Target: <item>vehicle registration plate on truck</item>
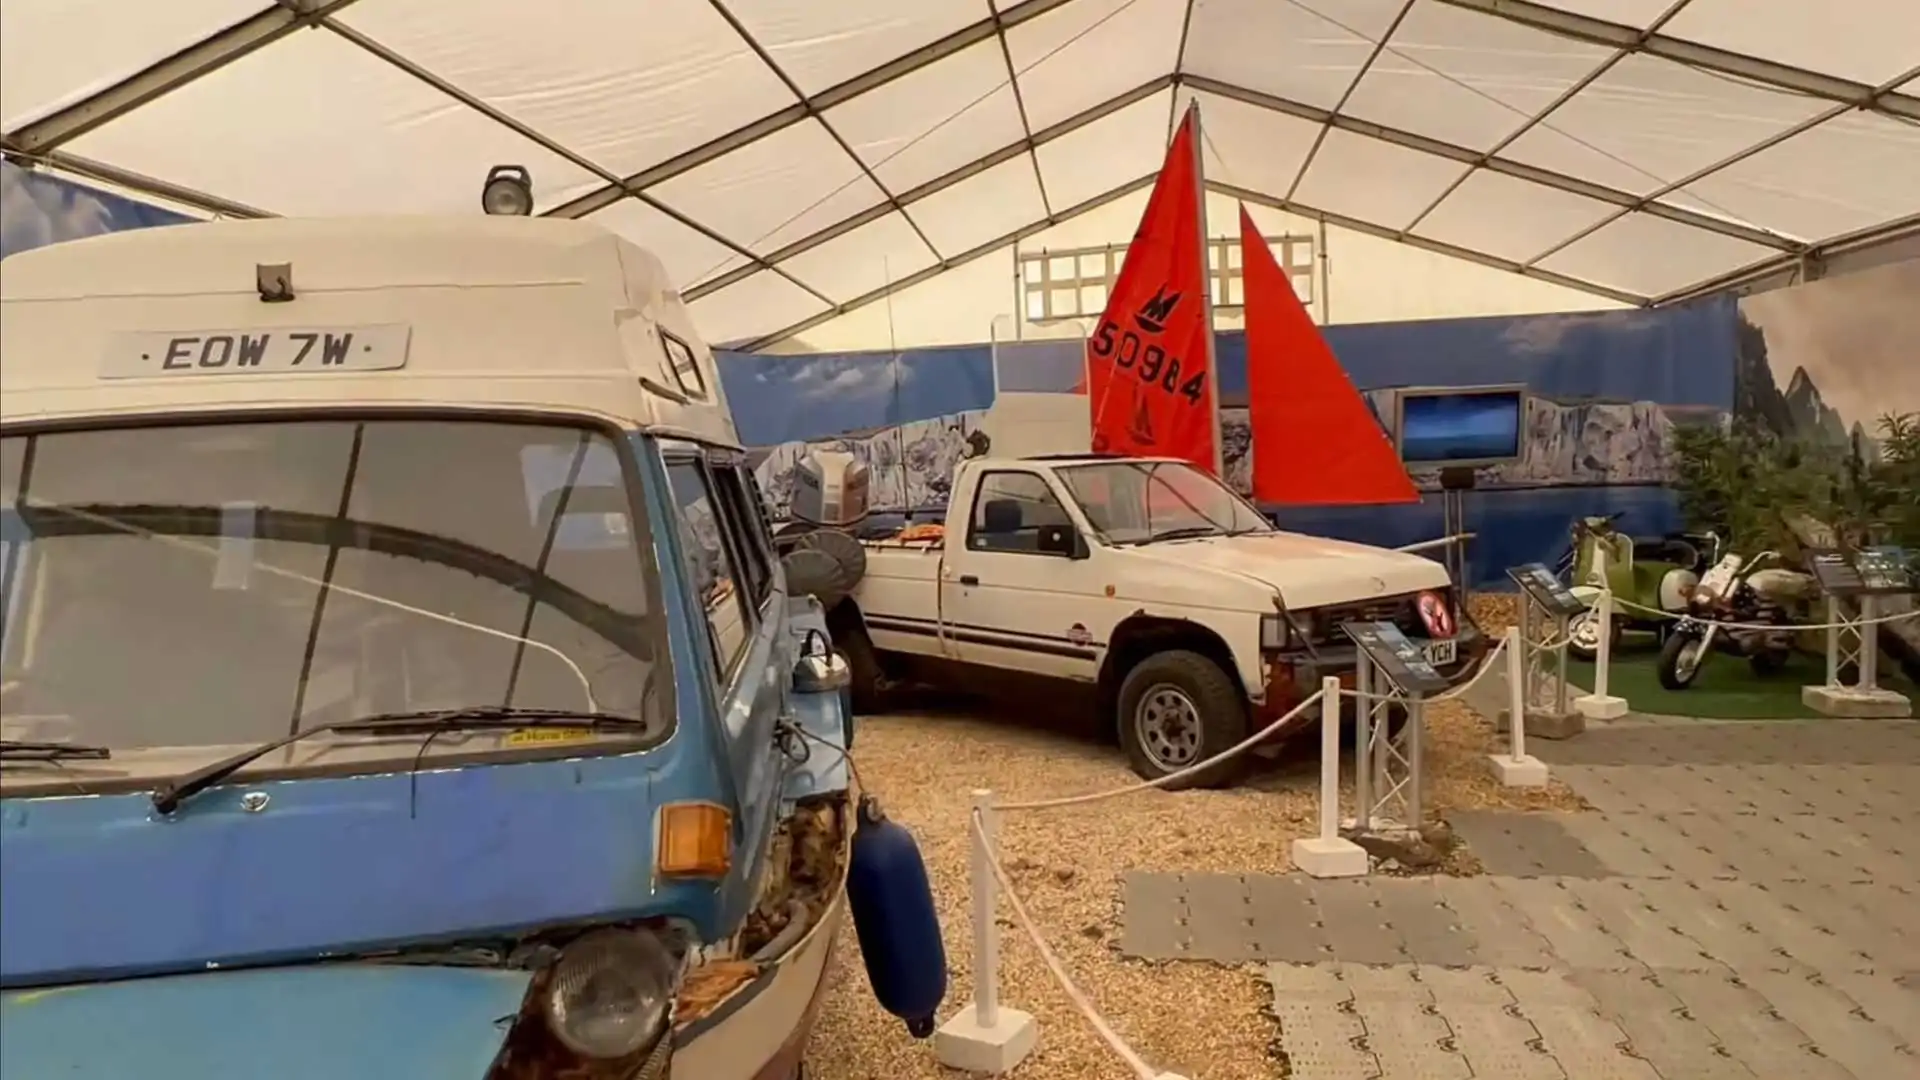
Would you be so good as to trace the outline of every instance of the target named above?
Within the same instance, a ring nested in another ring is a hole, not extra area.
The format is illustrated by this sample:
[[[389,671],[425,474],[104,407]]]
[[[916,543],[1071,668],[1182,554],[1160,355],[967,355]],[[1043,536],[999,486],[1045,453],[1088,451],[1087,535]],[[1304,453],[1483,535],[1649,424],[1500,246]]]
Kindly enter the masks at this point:
[[[361,326],[252,328],[243,330],[163,331],[136,331],[111,334],[99,373],[102,379],[396,370],[407,366],[411,327],[402,323]]]
[[[1456,641],[1452,639],[1430,641],[1427,646],[1428,662],[1435,666],[1449,665],[1456,661]]]

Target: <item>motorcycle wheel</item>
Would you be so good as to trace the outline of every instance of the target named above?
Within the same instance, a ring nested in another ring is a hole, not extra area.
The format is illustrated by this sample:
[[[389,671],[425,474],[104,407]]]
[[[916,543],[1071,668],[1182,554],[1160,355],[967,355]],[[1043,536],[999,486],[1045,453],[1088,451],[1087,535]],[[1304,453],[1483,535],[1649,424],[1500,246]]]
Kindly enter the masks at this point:
[[[1707,658],[1700,638],[1691,634],[1670,634],[1663,644],[1657,666],[1658,681],[1666,690],[1676,691],[1689,689]]]
[[[1601,632],[1596,614],[1590,610],[1573,617],[1568,626],[1568,651],[1574,658],[1587,662],[1596,661]],[[1621,630],[1620,621],[1616,618],[1609,629],[1612,637],[1610,644],[1616,652],[1620,641]]]

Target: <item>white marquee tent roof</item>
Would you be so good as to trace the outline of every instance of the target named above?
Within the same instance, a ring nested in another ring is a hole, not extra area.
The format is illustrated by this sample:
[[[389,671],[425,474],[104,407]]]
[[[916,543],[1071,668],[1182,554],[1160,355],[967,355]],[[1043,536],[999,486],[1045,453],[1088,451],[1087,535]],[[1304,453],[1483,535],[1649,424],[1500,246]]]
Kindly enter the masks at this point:
[[[1173,120],[1189,98],[1201,102],[1208,183],[1232,196],[1632,304],[1668,303],[1724,287],[1810,275],[1920,237],[1920,0],[675,0],[164,0],[6,0],[0,11],[0,147],[8,157],[221,216],[476,211],[480,180],[495,163],[529,167],[543,214],[587,216],[656,250],[695,305],[753,305],[776,341],[1144,187],[1157,167]]]

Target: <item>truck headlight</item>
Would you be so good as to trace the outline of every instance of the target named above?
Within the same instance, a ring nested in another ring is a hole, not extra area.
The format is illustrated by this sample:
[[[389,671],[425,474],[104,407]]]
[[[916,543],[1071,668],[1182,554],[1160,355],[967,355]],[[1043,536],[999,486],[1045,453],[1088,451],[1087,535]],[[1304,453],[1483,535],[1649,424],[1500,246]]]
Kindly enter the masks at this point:
[[[565,947],[553,970],[545,1000],[547,1022],[557,1041],[584,1058],[605,1060],[629,1057],[655,1043],[666,1031],[673,992],[675,959],[663,943],[648,933],[621,930],[605,930],[589,933]]]
[[[1260,638],[1260,646],[1263,652],[1277,652],[1284,651],[1292,647],[1294,640],[1291,626],[1285,615],[1276,613],[1261,615]]]

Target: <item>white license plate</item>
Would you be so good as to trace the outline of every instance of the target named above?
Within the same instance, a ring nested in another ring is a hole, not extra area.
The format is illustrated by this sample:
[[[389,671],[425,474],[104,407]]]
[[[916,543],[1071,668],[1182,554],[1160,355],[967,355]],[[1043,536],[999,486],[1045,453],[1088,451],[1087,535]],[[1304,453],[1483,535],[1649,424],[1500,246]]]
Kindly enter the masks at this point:
[[[1451,639],[1430,641],[1427,646],[1428,663],[1437,666],[1450,665],[1456,661],[1456,641]]]
[[[407,365],[411,328],[404,324],[359,326],[260,328],[241,330],[209,330],[190,332],[124,332],[111,335],[99,374],[104,379],[304,373],[309,372],[357,372],[400,369]]]

